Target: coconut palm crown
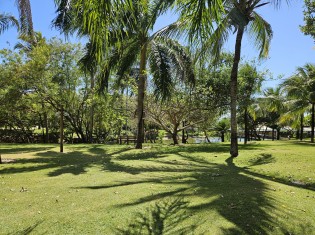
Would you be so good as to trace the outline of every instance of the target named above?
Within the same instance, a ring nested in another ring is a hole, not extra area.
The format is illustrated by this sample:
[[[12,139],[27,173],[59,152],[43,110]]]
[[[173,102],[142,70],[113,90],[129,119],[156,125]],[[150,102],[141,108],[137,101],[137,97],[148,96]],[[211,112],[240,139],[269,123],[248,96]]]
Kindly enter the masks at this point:
[[[301,112],[301,110],[306,111],[310,106],[311,112],[310,110],[311,116],[311,142],[314,143],[314,137],[315,115],[315,65],[309,63],[304,66],[297,68],[297,73],[284,81],[282,85],[281,85],[286,92],[290,100],[294,103],[294,107],[295,107],[297,111]]]

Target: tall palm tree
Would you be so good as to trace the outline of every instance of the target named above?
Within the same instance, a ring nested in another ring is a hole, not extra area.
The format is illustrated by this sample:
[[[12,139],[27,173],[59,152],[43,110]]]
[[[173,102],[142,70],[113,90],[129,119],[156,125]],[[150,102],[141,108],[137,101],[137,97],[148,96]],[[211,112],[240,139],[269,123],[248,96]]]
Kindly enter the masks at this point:
[[[168,98],[171,94],[175,85],[174,78],[194,83],[194,75],[192,65],[187,52],[178,42],[164,37],[155,35],[151,36],[149,35],[149,31],[141,31],[146,28],[140,26],[138,29],[139,31],[132,35],[128,34],[127,38],[122,45],[124,52],[117,58],[120,62],[116,64],[118,79],[121,79],[126,71],[127,71],[139,62],[138,90],[137,103],[137,141],[136,148],[142,148],[142,144],[144,140],[144,104],[147,76],[147,64],[148,62],[152,74],[152,78],[155,89],[154,88],[155,97],[164,100]],[[148,15],[144,14],[143,18],[139,18],[140,21],[147,21]]]
[[[144,100],[147,75],[147,63],[149,60],[153,73],[153,79],[156,85],[156,91],[162,91],[162,98],[166,98],[172,87],[171,74],[175,67],[180,68],[177,72],[185,76],[179,76],[193,80],[192,68],[186,65],[190,63],[186,52],[177,43],[159,35],[149,35],[159,15],[164,12],[173,1],[153,0],[136,1],[136,0],[117,1],[75,0],[56,0],[58,7],[58,15],[54,23],[65,32],[73,32],[77,30],[84,34],[88,34],[92,43],[95,45],[95,54],[98,58],[98,61],[105,64],[103,80],[102,84],[108,84],[109,72],[116,65],[117,75],[120,80],[126,71],[136,64],[134,62],[139,60],[139,65],[137,108],[138,125],[137,129],[137,141],[136,148],[142,148],[142,144],[144,139],[144,128],[143,124],[144,112]]]
[[[11,27],[17,27],[17,28],[19,27],[19,23],[18,22],[15,18],[15,17],[12,16],[7,14],[0,13],[0,34],[1,34],[6,30]]]
[[[272,37],[272,30],[270,24],[263,19],[255,10],[269,3],[261,0],[228,0],[224,1],[218,0],[199,1],[191,0],[183,0],[178,3],[184,3],[179,9],[181,13],[179,21],[171,25],[168,29],[179,28],[188,33],[188,37],[193,44],[202,46],[201,55],[210,55],[215,56],[218,60],[222,47],[232,33],[236,34],[234,55],[234,59],[230,77],[230,96],[231,100],[230,104],[231,122],[231,142],[230,151],[231,157],[238,157],[237,127],[237,120],[236,116],[237,108],[237,98],[238,70],[241,54],[241,48],[244,33],[248,33],[254,40],[255,45],[260,51],[260,58],[267,57],[268,54],[270,41]],[[272,2],[278,5],[281,0],[273,0]]]
[[[13,16],[5,14],[0,14],[0,34],[2,33],[10,27],[14,26],[18,28],[20,32],[20,35],[28,35],[29,37],[33,37],[34,33],[31,8],[30,1],[31,0],[16,0],[17,7],[19,12],[19,21],[16,20]]]
[[[17,7],[19,12],[20,24],[20,33],[23,34],[33,37],[34,33],[33,24],[31,7],[30,0],[16,0]]]
[[[307,63],[305,66],[297,68],[297,74],[290,77],[283,82],[282,86],[287,93],[288,98],[294,103],[294,107],[300,112],[303,110],[307,110],[310,106],[311,114],[311,142],[314,143],[314,137],[315,115],[315,65]]]
[[[220,51],[223,44],[228,38],[229,32],[230,34],[233,29],[236,36],[234,56],[234,60],[230,76],[230,95],[231,101],[230,105],[231,121],[231,142],[230,151],[231,157],[238,157],[237,127],[237,117],[236,119],[237,104],[238,70],[241,54],[242,39],[245,32],[248,32],[255,40],[256,45],[260,50],[260,57],[265,57],[268,55],[269,45],[272,35],[271,26],[254,10],[268,4],[259,0],[239,0],[237,1],[227,1],[224,6],[226,11],[224,14],[217,27],[210,39],[213,43],[212,49],[217,56]]]

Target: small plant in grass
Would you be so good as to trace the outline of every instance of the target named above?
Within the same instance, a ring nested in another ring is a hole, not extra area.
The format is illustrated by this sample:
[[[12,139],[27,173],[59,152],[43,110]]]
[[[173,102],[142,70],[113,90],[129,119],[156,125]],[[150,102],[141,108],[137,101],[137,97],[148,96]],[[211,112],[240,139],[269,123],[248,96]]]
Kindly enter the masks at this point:
[[[159,143],[163,143],[163,139],[166,133],[166,131],[164,130],[159,130],[158,133],[158,137]]]

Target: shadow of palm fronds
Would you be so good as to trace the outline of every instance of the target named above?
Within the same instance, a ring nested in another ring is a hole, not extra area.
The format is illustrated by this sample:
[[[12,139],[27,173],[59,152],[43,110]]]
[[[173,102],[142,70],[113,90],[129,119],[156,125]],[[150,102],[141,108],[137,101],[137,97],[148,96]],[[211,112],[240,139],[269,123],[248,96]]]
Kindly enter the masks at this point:
[[[179,225],[190,216],[187,214],[188,202],[181,198],[172,198],[160,201],[154,204],[154,206],[148,207],[145,212],[136,214],[134,222],[130,223],[126,228],[117,230],[117,234],[128,235],[133,235],[137,234],[146,235],[153,235],[182,234],[186,234],[190,231],[193,231],[196,225],[183,227],[179,226]]]
[[[250,166],[254,166],[263,165],[276,162],[275,156],[274,158],[272,155],[273,154],[267,154],[265,153],[261,154],[257,157],[253,159],[249,160]]]

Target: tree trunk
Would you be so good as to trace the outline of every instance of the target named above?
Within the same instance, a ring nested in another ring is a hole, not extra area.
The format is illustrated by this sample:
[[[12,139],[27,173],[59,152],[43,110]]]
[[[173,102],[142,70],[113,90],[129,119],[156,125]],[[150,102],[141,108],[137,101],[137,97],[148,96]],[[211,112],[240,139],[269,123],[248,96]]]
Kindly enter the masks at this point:
[[[144,141],[144,97],[145,93],[146,75],[146,62],[147,44],[144,44],[141,49],[140,60],[140,71],[138,84],[137,111],[137,117],[138,121],[137,128],[137,138],[136,149],[142,149],[142,144]]]
[[[61,106],[60,115],[60,152],[63,152],[63,148],[64,134],[64,113],[63,106]]]
[[[173,133],[172,132],[172,137],[174,145],[178,145],[177,132]]]
[[[296,138],[297,140],[300,139],[300,130],[297,130],[296,133]]]
[[[185,144],[186,143],[185,134],[185,130],[183,129],[182,132],[182,143]],[[185,121],[182,122],[182,123],[184,129],[185,124]]]
[[[249,134],[248,136],[248,121],[247,108],[245,108],[244,115],[244,144],[247,144],[248,138]]]
[[[277,129],[277,138],[275,139],[280,140],[281,132],[281,128],[277,128],[276,131]]]
[[[43,115],[44,121],[43,119],[44,125],[42,126],[45,126],[45,130],[44,139],[43,138],[44,142],[45,143],[49,143],[49,131],[48,122],[48,118],[47,111],[44,111]],[[42,108],[42,110],[46,110],[45,109],[43,101],[41,104]]]
[[[310,112],[312,112],[311,116],[312,114],[311,119],[311,143],[314,143],[314,134],[315,118],[315,103],[312,103],[312,111]]]
[[[48,116],[46,110],[44,113],[44,117],[45,131],[45,143],[49,143],[49,129]]]
[[[230,82],[230,97],[231,101],[230,105],[231,119],[231,138],[230,153],[231,157],[237,157],[238,155],[238,151],[237,120],[237,86],[238,68],[240,60],[242,39],[244,31],[244,28],[240,26],[237,31],[236,41],[235,44],[235,48],[233,66],[231,71]]]
[[[92,143],[93,143],[93,137],[94,121],[94,89],[95,83],[94,74],[95,73],[91,72],[91,87],[90,85],[91,91],[92,101],[91,105],[90,116],[89,131],[89,135],[87,137],[89,142]]]
[[[224,134],[225,134],[222,130],[221,132],[221,142],[225,142]]]
[[[211,142],[206,131],[204,130],[205,137],[208,143],[212,143]]]
[[[300,141],[304,140],[303,139],[303,133],[304,129],[303,131],[304,127],[303,129],[304,123],[304,114],[301,114],[300,121]]]

